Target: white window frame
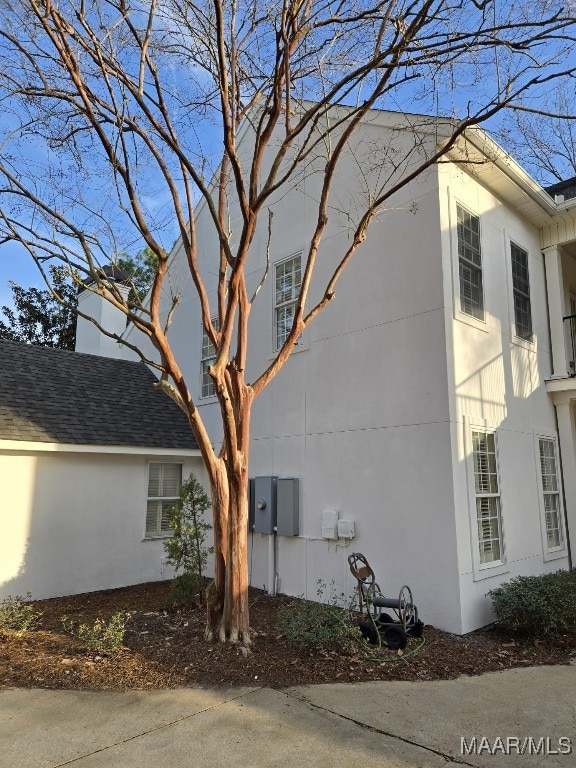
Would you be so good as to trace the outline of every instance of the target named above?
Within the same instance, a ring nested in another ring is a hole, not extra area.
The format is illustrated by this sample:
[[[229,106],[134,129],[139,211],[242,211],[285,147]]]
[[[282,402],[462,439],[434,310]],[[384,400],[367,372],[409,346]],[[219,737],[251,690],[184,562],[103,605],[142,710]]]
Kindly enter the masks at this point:
[[[482,327],[486,325],[486,299],[484,281],[484,267],[482,255],[482,234],[481,217],[456,200],[455,203],[454,216],[455,260],[455,278],[457,304],[460,319],[465,319],[473,325],[478,327]],[[478,269],[480,273],[480,282],[482,301],[482,316],[479,317],[465,310],[462,304],[462,289],[460,271],[460,267],[461,261],[471,264],[473,268]],[[460,240],[458,232],[458,215],[459,209],[478,221],[479,254],[480,260],[480,266],[476,265],[469,260],[463,259],[460,255]]]
[[[164,519],[166,510],[164,505],[169,503],[172,508],[178,502],[182,482],[183,466],[182,462],[174,461],[149,461],[147,469],[147,496],[145,526],[145,539],[167,538],[173,535],[173,531],[168,528],[162,528],[162,520]],[[166,466],[179,467],[179,475],[178,486],[176,495],[163,493],[164,480],[163,473]],[[160,495],[150,495],[150,477],[151,469],[155,466],[160,467],[159,486]],[[154,531],[148,526],[148,520],[150,515],[149,504],[156,504],[157,509],[156,514],[156,525]]]
[[[557,435],[548,431],[534,431],[534,444],[539,506],[543,556],[545,561],[559,559],[567,556],[567,545],[564,527],[564,513],[563,498],[562,475],[560,469],[559,447]],[[553,444],[555,456],[557,489],[555,492],[545,491],[540,456],[540,441],[547,441]],[[546,519],[545,496],[549,493],[554,493],[557,497],[558,526],[560,539],[559,546],[548,547],[548,531]]]
[[[509,565],[507,561],[503,510],[498,433],[495,428],[491,428],[485,420],[473,419],[464,416],[463,422],[468,486],[470,532],[474,581],[498,576],[509,571]],[[481,563],[481,556],[478,520],[478,498],[496,498],[498,515],[500,552],[500,560]],[[477,492],[473,445],[473,432],[478,432],[493,435],[495,452],[495,462],[497,485],[497,492]]]
[[[514,342],[532,349],[535,343],[534,322],[532,303],[532,294],[530,276],[531,276],[530,261],[530,251],[513,239],[508,239],[507,246],[507,254],[509,266],[510,282],[510,295],[512,338]],[[528,299],[529,306],[531,334],[529,338],[519,335],[516,310],[516,294],[521,292],[514,286],[514,273],[512,259],[514,247],[526,255],[526,263],[528,275],[528,294],[520,294]]]
[[[290,331],[284,336],[284,340],[279,345],[278,336],[278,320],[279,312],[287,309],[291,307],[295,308],[299,296],[302,278],[302,251],[298,251],[274,263],[273,302],[273,348],[276,353],[281,349],[286,338]],[[297,291],[293,292],[289,299],[278,301],[277,289],[278,269],[284,267],[288,262],[299,260],[300,274],[300,280]],[[298,346],[302,344],[302,336],[297,341]]]
[[[216,397],[215,385],[208,372],[209,369],[216,359],[216,351],[202,323],[201,328],[201,344],[200,367],[200,395],[199,399],[207,399]],[[219,321],[217,316],[210,319],[215,329],[219,331]]]

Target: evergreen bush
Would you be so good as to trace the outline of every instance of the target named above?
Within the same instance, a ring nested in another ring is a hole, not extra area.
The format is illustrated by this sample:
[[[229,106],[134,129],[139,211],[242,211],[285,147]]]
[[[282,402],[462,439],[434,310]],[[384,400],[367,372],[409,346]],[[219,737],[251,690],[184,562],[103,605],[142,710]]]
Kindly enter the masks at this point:
[[[559,570],[551,573],[534,576],[526,576],[518,577],[492,590],[488,594],[492,601],[493,608],[498,621],[502,626],[519,633],[547,638],[564,631],[576,624],[576,571]]]
[[[352,625],[349,611],[340,608],[340,604],[346,602],[344,594],[336,595],[333,582],[329,592],[324,581],[319,579],[317,593],[320,602],[314,602],[300,598],[281,605],[278,610],[277,626],[287,640],[298,645],[319,648],[326,650],[347,648],[355,640],[359,639],[358,629]]]
[[[123,646],[127,622],[130,617],[130,613],[123,611],[118,611],[107,621],[97,618],[93,625],[83,624],[77,625],[66,616],[61,617],[61,621],[65,630],[74,635],[91,651],[113,655],[119,653]]]
[[[208,555],[212,553],[214,549],[205,545],[207,533],[212,527],[204,518],[204,514],[211,507],[210,500],[202,486],[192,474],[183,485],[179,500],[171,515],[170,526],[174,532],[172,538],[166,540],[164,544],[168,563],[174,566],[177,574],[173,582],[171,593],[167,605],[172,608],[183,605],[203,602],[202,575],[206,567]]]
[[[33,607],[29,602],[33,596],[28,592],[25,600],[22,596],[9,596],[0,602],[0,629],[9,630],[15,633],[18,637],[22,636],[25,632],[33,628],[43,614],[35,611]]]

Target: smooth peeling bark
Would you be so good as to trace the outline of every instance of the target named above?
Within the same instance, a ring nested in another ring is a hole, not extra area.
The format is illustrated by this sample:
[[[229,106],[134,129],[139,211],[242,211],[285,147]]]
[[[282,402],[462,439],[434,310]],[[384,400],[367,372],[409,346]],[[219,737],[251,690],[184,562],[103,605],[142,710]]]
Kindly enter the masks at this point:
[[[217,638],[224,642],[240,642],[246,647],[250,647],[248,590],[248,452],[230,449],[223,451],[224,457],[216,458],[208,467],[211,483],[215,555],[214,579],[207,592],[207,616],[206,635],[208,639]],[[237,437],[247,447],[249,438],[249,415],[239,419]],[[250,411],[250,400],[244,400],[243,409]]]
[[[214,554],[214,580],[207,589],[206,598],[207,613],[206,636],[209,641],[219,634],[225,599],[226,569],[228,549],[228,535],[227,537],[230,498],[229,493],[228,479],[224,462],[220,459],[216,459],[207,467],[210,477],[213,520]]]
[[[227,564],[224,603],[219,639],[234,642],[240,642],[246,647],[250,646],[248,597],[248,546],[247,542],[248,524],[248,483],[247,470],[243,468],[239,472],[232,475],[230,486],[230,512],[228,522],[228,559]]]

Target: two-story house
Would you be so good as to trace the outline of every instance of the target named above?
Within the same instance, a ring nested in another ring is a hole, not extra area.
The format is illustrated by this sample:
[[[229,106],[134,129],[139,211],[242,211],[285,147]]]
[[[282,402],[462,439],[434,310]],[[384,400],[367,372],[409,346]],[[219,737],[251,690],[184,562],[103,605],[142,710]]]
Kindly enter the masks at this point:
[[[425,621],[462,634],[492,620],[487,591],[518,575],[541,573],[570,566],[569,539],[576,540],[576,460],[573,411],[576,328],[563,318],[576,314],[576,200],[554,199],[482,131],[475,128],[456,144],[447,157],[399,191],[380,214],[338,286],[335,299],[304,334],[285,368],[254,404],[249,475],[299,479],[299,528],[296,537],[250,532],[251,584],[315,599],[319,579],[349,593],[353,586],[345,557],[352,551],[362,551],[373,565],[384,593],[395,594],[404,583],[410,584]],[[247,378],[264,369],[282,342],[301,279],[303,254],[315,222],[318,179],[312,170],[272,205],[274,226],[270,242],[264,225],[256,238],[248,268],[250,284],[256,286],[268,268],[268,277],[252,307]],[[319,296],[348,236],[371,179],[408,168],[443,139],[437,121],[375,111],[360,130],[333,184],[330,221],[320,252],[310,298]],[[220,439],[219,413],[208,370],[214,352],[201,327],[199,306],[178,243],[170,267],[182,294],[181,307],[174,318],[170,337],[216,445]],[[203,272],[214,301],[217,245],[206,211],[199,210],[197,224]],[[342,526],[340,536],[329,529],[336,517],[356,524]],[[238,142],[251,142],[248,129]]]
[[[576,396],[576,202],[569,183],[546,192],[484,132],[475,128],[458,141],[441,163],[433,165],[388,200],[337,286],[335,299],[308,327],[284,368],[253,405],[250,477],[298,479],[280,494],[295,514],[292,529],[263,534],[259,525],[249,531],[251,584],[316,599],[319,579],[349,594],[354,586],[346,556],[356,550],[368,556],[384,592],[393,596],[408,582],[425,622],[462,634],[492,620],[487,591],[516,576],[570,567],[570,539],[576,542],[576,450],[573,400]],[[35,400],[33,394],[19,406],[17,379],[6,383],[0,470],[13,477],[16,460],[27,474],[12,503],[25,511],[4,543],[11,560],[0,583],[3,592],[42,588],[42,596],[162,578],[163,502],[157,479],[166,471],[203,473],[193,440],[170,444],[171,429],[160,411],[152,429],[162,434],[156,441],[127,425],[121,435],[104,427],[104,418],[126,422],[126,411],[107,404],[118,395],[100,393],[97,423],[105,430],[96,438],[84,429],[82,398],[77,402],[77,431],[69,438],[51,425],[30,443],[30,425],[40,424],[39,413],[16,414]],[[317,218],[321,156],[269,205],[274,215],[270,238],[265,214],[250,253],[248,280],[252,289],[267,275],[251,309],[247,381],[265,369],[285,337],[302,277],[303,259]],[[374,188],[413,167],[445,140],[442,120],[373,111],[357,133],[333,181],[328,227],[321,245],[309,301],[321,296],[366,198]],[[181,293],[170,331],[171,342],[215,445],[221,440],[219,409],[208,372],[214,352],[202,329],[199,305],[179,242],[170,261],[170,285]],[[87,482],[76,468],[76,443],[88,454],[95,508],[106,488],[106,540],[114,542],[116,556],[99,560],[94,548],[105,539],[73,534],[78,504],[61,505],[59,477],[77,480],[79,500]],[[94,561],[99,568],[76,584],[72,567],[62,579],[49,574],[56,565],[42,538],[29,532],[55,530],[49,516],[65,509],[60,526],[73,539],[78,562]],[[196,225],[202,270],[214,308],[218,245],[206,211],[200,204]],[[88,325],[79,333],[80,351],[110,356]],[[64,353],[69,365],[90,383],[87,357]],[[52,397],[56,422],[72,418],[61,395]],[[115,457],[129,453],[131,486],[121,479],[125,468]],[[44,553],[43,566],[33,569],[32,544]],[[55,470],[45,455],[48,446],[53,455],[66,455]],[[248,125],[238,138],[240,149],[252,141]],[[238,225],[232,198],[230,213],[232,241]],[[26,430],[13,433],[17,415]],[[28,499],[26,487],[43,489]]]

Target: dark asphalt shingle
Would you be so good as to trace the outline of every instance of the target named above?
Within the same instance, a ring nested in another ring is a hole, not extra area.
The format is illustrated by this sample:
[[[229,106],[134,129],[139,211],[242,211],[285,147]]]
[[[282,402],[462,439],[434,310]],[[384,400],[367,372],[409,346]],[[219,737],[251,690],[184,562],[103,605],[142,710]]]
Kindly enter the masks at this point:
[[[571,178],[543,188],[553,198],[557,195],[563,195],[566,200],[573,199],[576,195],[576,177]]]
[[[156,378],[144,364],[0,340],[0,439],[94,445],[114,445],[174,449],[192,449],[197,447],[186,416],[167,395],[153,387]]]

